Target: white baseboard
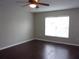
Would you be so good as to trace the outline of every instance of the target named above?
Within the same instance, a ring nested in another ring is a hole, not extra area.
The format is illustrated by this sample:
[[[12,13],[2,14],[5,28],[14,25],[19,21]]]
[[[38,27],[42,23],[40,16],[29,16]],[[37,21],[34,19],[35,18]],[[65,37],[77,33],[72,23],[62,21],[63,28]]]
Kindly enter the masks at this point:
[[[0,48],[0,50],[3,50],[14,46],[22,44],[33,40],[34,39],[31,39],[24,41],[11,45]]]
[[[35,38],[35,40],[39,40],[43,41],[52,42],[63,44],[75,46],[79,46],[78,44],[67,43],[65,42],[60,42],[48,40],[47,39],[45,40],[46,39]]]
[[[60,42],[48,40],[47,39],[45,40],[46,39],[35,38],[33,39],[31,39],[24,41],[11,45],[0,48],[0,50],[3,50],[14,46],[18,45],[31,41],[35,39],[35,40],[39,40],[43,41],[52,42],[63,44],[76,46],[79,46],[78,44],[67,43],[65,42]]]

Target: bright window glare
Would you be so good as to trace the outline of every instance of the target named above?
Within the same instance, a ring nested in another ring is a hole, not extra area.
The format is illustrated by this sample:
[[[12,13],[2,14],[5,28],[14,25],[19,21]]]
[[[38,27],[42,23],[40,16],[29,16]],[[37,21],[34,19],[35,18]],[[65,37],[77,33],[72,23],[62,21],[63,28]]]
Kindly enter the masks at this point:
[[[70,37],[69,36],[69,16],[64,16],[66,17],[46,17],[45,20],[45,35],[48,36],[63,37],[66,38]]]

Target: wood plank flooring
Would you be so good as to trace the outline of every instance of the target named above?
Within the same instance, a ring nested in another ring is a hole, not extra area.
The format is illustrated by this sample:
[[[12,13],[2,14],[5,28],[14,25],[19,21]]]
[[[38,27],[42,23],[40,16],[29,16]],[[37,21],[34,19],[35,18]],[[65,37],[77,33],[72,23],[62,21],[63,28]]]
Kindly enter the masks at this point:
[[[33,40],[33,41],[19,45],[18,45],[14,47],[10,48],[0,51],[0,59],[79,59],[79,47],[77,46],[66,45],[64,44],[53,43],[42,41],[37,40]]]

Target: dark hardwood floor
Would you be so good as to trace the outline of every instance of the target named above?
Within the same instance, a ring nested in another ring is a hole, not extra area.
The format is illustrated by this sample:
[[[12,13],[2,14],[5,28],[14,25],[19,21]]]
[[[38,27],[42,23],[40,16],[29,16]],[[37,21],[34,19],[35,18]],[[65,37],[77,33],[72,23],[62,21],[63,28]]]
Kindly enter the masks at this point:
[[[53,43],[42,41],[37,40],[33,40],[33,41],[19,45],[18,45],[14,47],[10,48],[0,51],[0,59],[79,59],[79,47],[77,46],[66,45],[64,44]]]
[[[33,41],[25,43],[24,44],[18,45],[14,47],[13,47],[0,51],[0,59],[33,59],[33,53],[34,49],[33,51],[33,44],[34,46]]]

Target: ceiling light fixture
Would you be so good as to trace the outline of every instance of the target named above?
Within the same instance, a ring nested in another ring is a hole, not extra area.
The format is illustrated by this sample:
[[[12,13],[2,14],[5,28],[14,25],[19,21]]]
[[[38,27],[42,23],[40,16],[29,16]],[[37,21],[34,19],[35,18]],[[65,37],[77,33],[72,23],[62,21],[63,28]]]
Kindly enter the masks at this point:
[[[25,5],[23,6],[29,6],[31,8],[39,8],[39,5],[48,6],[50,5],[47,3],[43,3],[38,1],[40,0],[28,0],[27,2],[25,1]],[[23,1],[17,1],[17,3],[24,3]]]
[[[30,4],[29,6],[32,8],[36,8],[37,5],[35,4]]]
[[[38,2],[38,0],[34,0],[37,2]]]

